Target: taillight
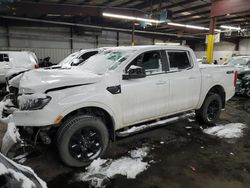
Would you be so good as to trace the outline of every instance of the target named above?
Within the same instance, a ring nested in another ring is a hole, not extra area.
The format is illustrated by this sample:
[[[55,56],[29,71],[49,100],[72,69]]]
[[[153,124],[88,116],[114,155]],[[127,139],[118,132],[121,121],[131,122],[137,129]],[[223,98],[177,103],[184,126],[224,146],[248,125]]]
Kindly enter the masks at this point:
[[[236,70],[234,73],[234,85],[236,88],[236,84],[238,77],[238,72]]]
[[[39,64],[35,64],[34,68],[37,69],[39,68]]]

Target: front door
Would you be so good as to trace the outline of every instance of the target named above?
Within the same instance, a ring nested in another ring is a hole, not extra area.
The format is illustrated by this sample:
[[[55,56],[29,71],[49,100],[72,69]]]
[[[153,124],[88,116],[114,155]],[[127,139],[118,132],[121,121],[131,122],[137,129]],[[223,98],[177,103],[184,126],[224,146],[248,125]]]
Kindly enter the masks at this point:
[[[123,116],[123,124],[124,126],[133,124],[138,122],[148,120],[157,117],[162,116],[167,111],[167,107],[169,90],[169,82],[166,77],[166,59],[162,51],[155,50],[142,53],[138,56],[127,66],[125,71],[127,71],[131,65],[139,66],[144,68],[146,72],[146,77],[137,79],[122,80],[121,85],[121,108]]]

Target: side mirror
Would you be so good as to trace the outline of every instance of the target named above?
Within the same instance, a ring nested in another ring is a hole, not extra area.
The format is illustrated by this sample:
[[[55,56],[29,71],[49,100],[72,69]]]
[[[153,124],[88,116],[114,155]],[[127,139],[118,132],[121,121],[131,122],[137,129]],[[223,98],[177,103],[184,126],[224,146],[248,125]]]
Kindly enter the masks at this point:
[[[146,73],[144,69],[145,68],[143,68],[139,66],[132,65],[128,70],[128,73],[124,75],[123,74],[123,78],[124,80],[135,79],[142,78],[146,77]]]
[[[73,59],[73,60],[71,64],[73,66],[75,66],[79,64],[80,62],[81,61],[77,58]]]

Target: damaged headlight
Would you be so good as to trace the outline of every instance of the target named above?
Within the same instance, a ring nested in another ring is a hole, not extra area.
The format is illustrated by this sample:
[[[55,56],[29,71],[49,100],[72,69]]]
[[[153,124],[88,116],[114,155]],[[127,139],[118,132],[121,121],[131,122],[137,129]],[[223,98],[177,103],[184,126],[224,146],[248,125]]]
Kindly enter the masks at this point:
[[[18,97],[18,102],[20,110],[39,110],[41,109],[49,103],[51,99],[51,97],[44,94],[39,95],[35,94],[30,94],[32,95],[22,95]]]

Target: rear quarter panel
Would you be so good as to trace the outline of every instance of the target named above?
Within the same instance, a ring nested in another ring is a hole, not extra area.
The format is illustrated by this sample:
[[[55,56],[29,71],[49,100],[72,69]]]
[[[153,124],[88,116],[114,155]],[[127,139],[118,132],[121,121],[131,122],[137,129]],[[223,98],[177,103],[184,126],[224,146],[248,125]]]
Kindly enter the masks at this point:
[[[200,108],[207,94],[211,88],[217,85],[222,86],[224,89],[226,97],[226,100],[228,100],[234,96],[235,92],[234,79],[234,75],[235,69],[233,66],[225,65],[200,65],[201,75],[202,73],[202,79],[201,94],[198,106],[198,108]]]

